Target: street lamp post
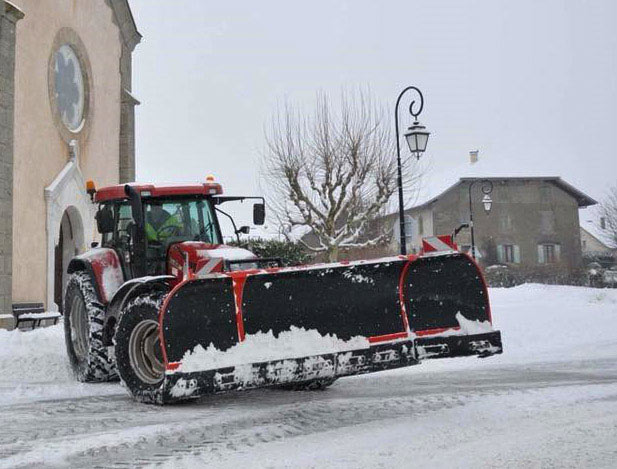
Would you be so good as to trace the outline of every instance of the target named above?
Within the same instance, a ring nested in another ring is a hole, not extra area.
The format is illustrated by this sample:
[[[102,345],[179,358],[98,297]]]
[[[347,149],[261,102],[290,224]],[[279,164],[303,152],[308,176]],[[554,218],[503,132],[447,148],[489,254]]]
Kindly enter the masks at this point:
[[[400,93],[396,102],[395,111],[395,122],[397,155],[397,176],[399,205],[400,241],[400,249],[402,255],[407,255],[404,214],[404,202],[402,182],[402,167],[401,163],[398,110],[401,99],[406,92],[410,90],[417,92],[420,98],[418,110],[414,113],[415,100],[411,101],[409,108],[410,114],[415,118],[412,126],[408,128],[405,137],[411,152],[418,160],[425,150],[430,133],[426,131],[426,128],[419,123],[418,117],[422,111],[424,103],[423,96],[420,90],[413,86],[408,86]]]
[[[476,182],[482,182],[482,192],[484,195],[482,201],[485,211],[488,215],[492,207],[492,200],[490,196],[492,192],[493,188],[493,183],[489,180],[485,179],[481,180],[476,179],[471,182],[468,189],[469,195],[469,203],[470,219],[469,223],[471,238],[471,248],[472,256],[475,261],[476,257],[476,253],[474,230],[473,213],[472,194],[471,195],[472,189]]]

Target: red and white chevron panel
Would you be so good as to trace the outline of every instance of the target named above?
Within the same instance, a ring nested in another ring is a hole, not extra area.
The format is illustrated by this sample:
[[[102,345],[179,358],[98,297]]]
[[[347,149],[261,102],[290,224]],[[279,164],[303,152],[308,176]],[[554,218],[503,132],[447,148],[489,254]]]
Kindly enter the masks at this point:
[[[452,241],[452,237],[449,235],[442,235],[440,236],[436,236],[424,238],[422,239],[423,251],[426,253],[444,251],[448,251],[457,250],[457,245]]]

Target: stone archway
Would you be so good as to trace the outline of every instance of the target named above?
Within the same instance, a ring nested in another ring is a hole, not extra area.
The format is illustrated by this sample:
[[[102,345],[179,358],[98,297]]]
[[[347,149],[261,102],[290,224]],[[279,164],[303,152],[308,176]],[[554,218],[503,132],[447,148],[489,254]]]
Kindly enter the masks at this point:
[[[86,244],[90,241],[93,234],[93,224],[95,208],[85,190],[85,182],[75,159],[71,159],[45,191],[47,210],[47,271],[46,306],[48,310],[60,310],[61,304],[57,301],[63,297],[67,280],[66,269],[71,258],[86,251]]]
[[[83,224],[80,213],[74,206],[70,206],[64,212],[60,222],[58,242],[54,249],[54,301],[60,311],[63,311],[63,299],[66,293],[66,287],[68,280],[67,268],[70,261],[75,255],[79,254],[84,245],[84,237]]]

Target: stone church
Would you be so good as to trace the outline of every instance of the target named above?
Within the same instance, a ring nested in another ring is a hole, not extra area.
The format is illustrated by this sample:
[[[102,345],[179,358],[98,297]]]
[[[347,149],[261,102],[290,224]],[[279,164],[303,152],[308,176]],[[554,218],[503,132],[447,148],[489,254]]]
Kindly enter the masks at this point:
[[[42,303],[48,311],[61,310],[67,263],[71,257],[86,250],[95,237],[94,208],[85,190],[85,182],[92,178],[98,187],[135,180],[134,137],[134,107],[139,103],[131,93],[132,52],[141,39],[127,0],[0,0],[0,313],[6,320],[15,303]]]

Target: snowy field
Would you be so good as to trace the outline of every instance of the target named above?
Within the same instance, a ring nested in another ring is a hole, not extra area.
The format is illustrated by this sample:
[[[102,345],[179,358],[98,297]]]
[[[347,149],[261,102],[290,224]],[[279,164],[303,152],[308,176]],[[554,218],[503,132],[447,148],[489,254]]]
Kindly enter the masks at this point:
[[[617,467],[617,291],[572,287],[526,285],[515,288],[490,290],[495,327],[503,331],[504,355],[486,359],[464,358],[425,362],[415,367],[340,380],[324,392],[265,390],[217,396],[182,405],[161,408],[134,403],[118,384],[87,385],[74,382],[67,368],[61,325],[26,333],[0,331],[0,467],[265,467],[607,467]]]

